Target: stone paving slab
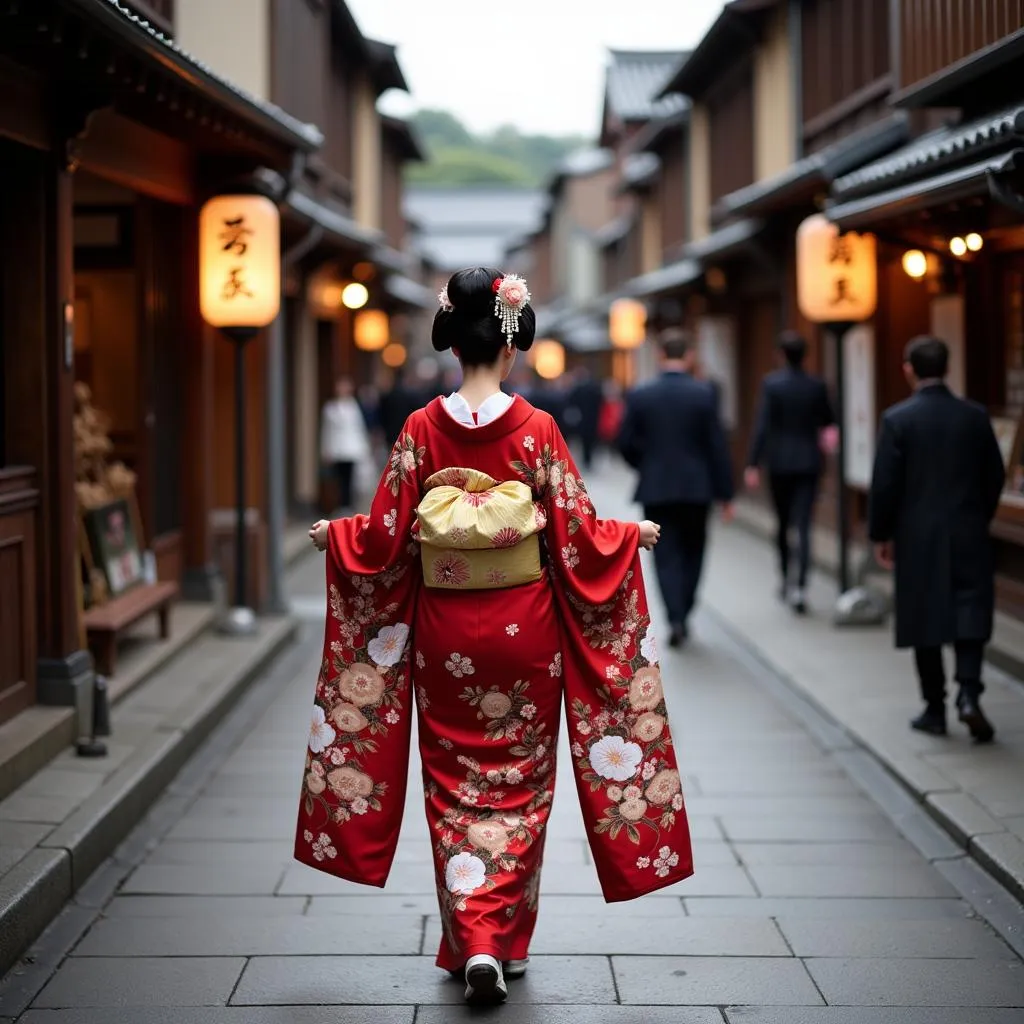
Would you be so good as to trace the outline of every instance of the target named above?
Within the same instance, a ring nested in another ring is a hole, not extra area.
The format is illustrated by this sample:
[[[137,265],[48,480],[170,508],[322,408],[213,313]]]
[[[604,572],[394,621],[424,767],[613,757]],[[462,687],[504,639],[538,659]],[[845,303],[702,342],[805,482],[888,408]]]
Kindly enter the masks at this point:
[[[250,917],[260,918],[286,916],[301,916],[306,912],[308,901],[303,897],[241,896],[155,896],[132,895],[116,897],[102,908],[104,917],[113,919],[134,918],[225,917],[229,918]]]
[[[71,958],[64,963],[33,1005],[42,1008],[219,1006],[227,1003],[245,965],[245,959],[223,957],[202,959],[188,958],[135,959],[128,968],[123,959]]]
[[[920,864],[920,854],[909,844],[899,839],[891,843],[842,843],[776,842],[753,843],[739,842],[734,844],[735,853],[745,866],[770,865],[879,865]]]
[[[540,917],[530,951],[539,955],[629,955],[649,945],[652,935],[656,935],[658,944],[677,956],[788,956],[789,950],[774,922],[767,919],[692,918],[687,916],[650,918],[643,916],[642,905],[631,915],[623,915],[617,920],[594,916],[582,922],[577,918],[550,912],[545,904],[545,914]],[[428,921],[424,942],[424,953],[436,949],[441,939],[440,919],[432,916]]]
[[[672,956],[670,949],[657,943],[661,956],[614,957],[612,961],[621,1002],[628,1004],[677,1005],[718,1005],[740,1003],[753,1003],[759,1005],[820,1005],[824,1002],[801,961],[795,959],[726,957],[718,958]]]
[[[255,1007],[177,1008],[149,1007],[142,1009],[107,1009],[31,1010],[21,1018],[19,1024],[414,1024],[415,1008],[375,1006],[369,1019],[365,1007],[332,1007],[327,1011],[320,1007],[290,1007]]]
[[[370,917],[335,923],[322,918],[278,917],[269,926],[260,927],[253,922],[246,926],[231,918],[195,917],[159,920],[150,918],[121,918],[99,921],[74,951],[74,956],[91,957],[280,956],[349,955],[412,955],[420,953],[423,934],[422,922],[413,915],[391,916],[375,914]]]
[[[913,865],[870,865],[866,864],[840,865],[809,864],[801,866],[797,872],[787,865],[754,865],[747,868],[761,896],[898,897],[952,897],[957,894],[950,884],[929,866]]]
[[[517,1001],[492,1014],[486,1015],[469,1007],[444,1007],[420,1008],[415,1024],[468,1024],[482,1019],[503,1020],[510,1024],[722,1024],[722,1016],[717,1008],[637,1006],[589,1006],[519,1005]],[[511,998],[517,996],[514,989]]]
[[[964,918],[973,915],[970,905],[961,899],[796,897],[784,898],[759,897],[755,898],[688,898],[683,901],[687,914],[697,917],[725,916],[730,917],[798,917],[827,920],[859,919],[877,921],[910,920],[938,920]]]
[[[850,1005],[901,1006],[1024,1007],[1024,964],[1020,961],[888,958],[884,959],[809,959],[804,962],[829,1005]]]
[[[848,818],[825,818],[805,816],[772,817],[726,814],[719,819],[726,838],[734,841],[761,842],[770,841],[781,842],[785,841],[828,842],[839,841],[855,843],[890,842],[898,835],[890,822],[879,815],[872,816],[864,815]]]
[[[901,1007],[897,1009],[861,1007],[830,1007],[816,1008],[788,1008],[783,1011],[751,1007],[727,1007],[725,1011],[728,1024],[1021,1024],[1020,1010],[991,1008],[923,1008]]]
[[[1012,950],[983,923],[977,920],[890,920],[881,928],[875,920],[856,919],[824,920],[780,915],[775,921],[797,957],[877,958],[945,958],[1003,960],[1014,958]]]
[[[244,862],[237,863],[193,864],[145,864],[134,870],[121,889],[124,894],[238,895],[273,895],[287,869],[278,863]]]
[[[462,1004],[465,987],[435,966],[433,956],[375,958],[370,971],[362,961],[335,957],[269,957],[250,960],[231,1001],[232,1005],[363,1005]],[[612,1003],[617,1000],[609,959],[602,957],[575,957],[538,957],[532,960],[527,976],[513,985],[515,1004],[577,1004]]]

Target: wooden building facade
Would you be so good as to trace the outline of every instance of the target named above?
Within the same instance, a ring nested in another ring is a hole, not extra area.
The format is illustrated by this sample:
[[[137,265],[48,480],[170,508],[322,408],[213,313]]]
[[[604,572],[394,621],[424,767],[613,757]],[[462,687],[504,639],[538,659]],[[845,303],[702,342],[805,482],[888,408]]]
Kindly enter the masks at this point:
[[[0,161],[5,169],[0,204],[0,302],[2,387],[0,391],[0,587],[0,721],[35,702],[75,705],[90,691],[93,665],[84,644],[79,502],[76,492],[75,386],[87,386],[110,420],[111,455],[135,474],[141,545],[155,553],[158,578],[179,581],[191,573],[212,577],[215,560],[212,526],[220,446],[210,443],[217,434],[217,344],[201,323],[198,305],[198,206],[213,192],[250,183],[257,168],[285,171],[320,144],[319,131],[243,93],[177,49],[151,27],[114,4],[45,0],[5,5],[0,14]],[[153,13],[173,17],[169,2]]]
[[[625,290],[646,299],[656,327],[663,309],[688,321],[695,329],[706,366],[722,385],[724,413],[732,431],[736,469],[742,468],[760,378],[774,364],[774,341],[780,328],[799,328],[812,342],[812,363],[834,381],[836,356],[829,338],[802,319],[796,306],[795,231],[805,217],[824,210],[843,230],[871,231],[878,241],[879,302],[875,317],[855,331],[845,350],[848,456],[844,482],[855,495],[854,529],[862,531],[877,419],[883,409],[907,395],[901,367],[903,346],[917,333],[943,336],[953,350],[953,387],[989,407],[1005,445],[1011,480],[996,525],[1002,607],[1024,615],[1024,436],[1024,363],[1020,309],[1024,308],[1024,91],[1017,72],[1024,52],[1024,3],[1014,0],[933,4],[910,0],[732,0],[666,89],[686,95],[692,103],[686,125],[662,127],[686,153],[686,243],[664,249],[662,266],[633,280]],[[928,270],[920,280],[908,277],[903,260],[908,249],[924,253]],[[660,200],[663,224],[675,223],[679,211]],[[835,520],[831,503],[822,502],[818,513],[823,524]],[[834,468],[826,487],[834,491],[839,477]]]

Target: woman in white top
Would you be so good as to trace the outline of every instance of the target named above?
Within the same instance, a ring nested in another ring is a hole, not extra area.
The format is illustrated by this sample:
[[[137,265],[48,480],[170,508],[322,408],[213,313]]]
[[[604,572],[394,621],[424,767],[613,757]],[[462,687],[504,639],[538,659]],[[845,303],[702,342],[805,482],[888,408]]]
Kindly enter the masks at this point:
[[[342,377],[335,382],[335,397],[324,404],[321,420],[321,462],[332,470],[338,489],[338,504],[342,510],[351,510],[353,506],[352,482],[356,465],[370,456],[370,446],[368,432],[362,411],[355,397],[352,380]]]

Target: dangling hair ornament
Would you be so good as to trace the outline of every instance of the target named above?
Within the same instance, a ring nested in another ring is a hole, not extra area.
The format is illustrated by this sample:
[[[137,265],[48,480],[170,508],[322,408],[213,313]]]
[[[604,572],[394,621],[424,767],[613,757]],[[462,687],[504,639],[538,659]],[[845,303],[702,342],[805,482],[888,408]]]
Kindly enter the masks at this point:
[[[514,274],[509,274],[495,279],[492,284],[492,290],[495,295],[495,315],[500,319],[502,332],[506,335],[507,348],[511,349],[513,342],[513,335],[519,331],[519,321],[522,311],[530,301],[531,297],[524,279]]]
[[[454,308],[448,297],[447,285],[445,285],[437,296],[439,303],[441,309],[446,312],[451,312]]]

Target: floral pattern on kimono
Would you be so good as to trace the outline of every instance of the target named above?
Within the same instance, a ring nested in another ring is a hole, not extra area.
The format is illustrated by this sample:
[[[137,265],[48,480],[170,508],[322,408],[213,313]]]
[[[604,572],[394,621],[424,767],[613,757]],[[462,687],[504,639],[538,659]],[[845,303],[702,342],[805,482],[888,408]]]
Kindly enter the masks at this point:
[[[389,459],[368,515],[332,522],[328,532],[327,575],[329,611],[306,758],[295,850],[299,861],[349,880],[383,887],[395,853],[405,800],[414,687],[419,710],[428,816],[435,830],[435,866],[445,934],[438,963],[456,966],[475,951],[492,950],[510,959],[525,955],[537,905],[541,847],[553,786],[558,699],[565,693],[574,775],[605,899],[625,901],[692,874],[692,857],[679,777],[643,587],[636,525],[597,519],[585,487],[552,418],[517,397],[505,414],[475,431],[453,422],[439,400],[410,417]],[[499,482],[522,481],[533,494],[536,526],[543,538],[549,576],[537,583],[501,590],[428,590],[413,532],[428,477],[450,469],[453,487],[464,482],[457,467],[470,466]],[[504,654],[482,670],[467,654],[473,615],[486,623]],[[455,732],[448,734],[431,705],[443,698]],[[507,934],[491,939],[497,912],[511,921]],[[467,622],[443,617],[441,601],[453,602]],[[534,666],[515,683],[516,660]],[[487,753],[487,762],[463,752],[464,745]],[[417,622],[427,622],[432,633],[417,640]],[[519,861],[528,857],[533,865],[525,876]]]

